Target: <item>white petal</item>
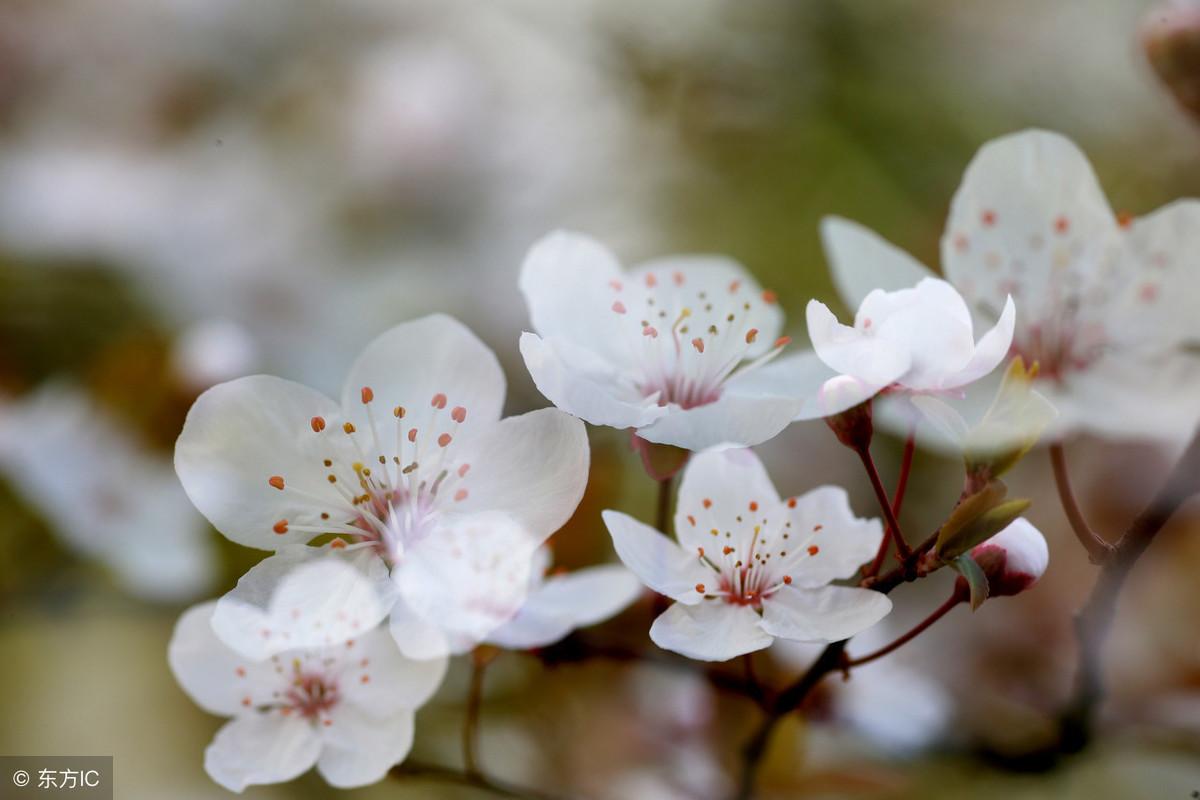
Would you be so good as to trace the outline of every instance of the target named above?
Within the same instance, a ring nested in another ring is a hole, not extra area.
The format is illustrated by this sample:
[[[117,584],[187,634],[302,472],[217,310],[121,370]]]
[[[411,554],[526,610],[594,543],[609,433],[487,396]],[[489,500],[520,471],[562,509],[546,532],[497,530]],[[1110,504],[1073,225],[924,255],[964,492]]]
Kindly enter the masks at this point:
[[[292,530],[280,535],[272,530],[278,521],[287,520],[294,526],[319,524],[322,511],[345,508],[345,502],[327,481],[324,458],[342,459],[345,436],[338,430],[340,414],[337,404],[322,394],[295,383],[267,376],[251,376],[213,387],[200,396],[190,410],[175,448],[175,469],[194,505],[230,540],[252,547],[273,550],[285,544],[308,541],[314,534]],[[284,477],[285,484],[304,493],[278,490],[268,483],[273,476]],[[310,419],[322,415],[328,428],[322,435],[313,432]]]
[[[400,711],[381,719],[367,715],[362,709],[342,703],[329,714],[330,726],[320,729],[324,746],[317,764],[318,771],[331,786],[344,789],[368,785],[382,780],[391,767],[403,761],[410,751],[414,737],[414,716],[411,711]]]
[[[911,357],[907,349],[880,337],[868,335],[853,327],[842,325],[824,304],[812,299],[807,306],[808,332],[816,352],[823,362],[836,371],[871,385],[886,386],[901,377],[910,369]]]
[[[764,600],[762,627],[773,636],[800,641],[821,642],[833,642],[848,638],[874,625],[891,611],[891,600],[881,593],[855,587],[830,586],[814,589],[805,589],[794,586],[786,586]]]
[[[794,420],[812,420],[839,413],[872,397],[883,389],[884,385],[869,384],[848,376],[842,376],[822,361],[814,351],[810,350],[781,357],[764,366],[735,377],[730,383],[736,383],[739,391],[752,389],[799,399],[801,403]]]
[[[1097,268],[1115,242],[1117,224],[1092,169],[1083,153],[1067,138],[1047,131],[1031,130],[995,139],[981,148],[968,167],[953,201],[941,247],[944,272],[974,307],[993,319],[998,316],[1006,296],[1012,293],[1020,304],[1020,325],[1053,316],[1076,291],[1069,280],[1089,285],[1100,278]]]
[[[528,305],[534,330],[545,339],[559,339],[602,355],[616,363],[623,362],[625,349],[619,332],[620,318],[610,307],[613,290],[609,283],[624,280],[617,258],[603,245],[590,237],[566,231],[557,231],[546,236],[533,245],[522,266],[519,285]]]
[[[456,485],[468,489],[467,497],[454,504],[454,511],[465,514],[483,511],[501,511],[525,527],[535,538],[544,539],[562,527],[574,512],[583,496],[589,469],[589,450],[585,427],[582,422],[557,409],[542,409],[500,421],[462,443],[455,456],[470,466],[468,474]]]
[[[907,352],[911,361],[909,368],[897,382],[908,388],[919,390],[941,389],[949,378],[966,368],[974,352],[974,340],[971,316],[963,298],[948,282],[928,277],[912,288],[890,293],[873,291],[859,308],[856,318],[856,329],[873,331],[873,339],[888,341]]]
[[[695,604],[701,602],[702,596],[695,588],[711,578],[712,572],[700,562],[697,554],[684,551],[676,542],[667,536],[621,512],[605,510],[601,515],[613,540],[616,551],[621,560],[647,586],[657,592],[685,604]]]
[[[219,640],[210,626],[216,602],[208,602],[189,608],[178,620],[168,647],[168,661],[178,683],[195,703],[211,713],[228,716],[246,711],[245,701],[249,697],[251,707],[270,701],[275,684],[274,666],[267,662],[256,662],[239,655]]]
[[[452,650],[450,639],[442,630],[413,611],[402,598],[398,598],[391,612],[389,620],[389,632],[401,653],[408,658],[416,660],[443,660]]]
[[[801,399],[788,396],[761,395],[754,384],[741,384],[736,376],[726,384],[719,399],[714,402],[688,409],[672,404],[665,415],[649,425],[638,429],[638,435],[648,441],[696,451],[727,444],[750,446],[769,440],[783,430],[796,416],[803,404]]]
[[[532,592],[516,616],[489,636],[487,641],[509,649],[528,649],[546,646],[560,640],[573,630],[600,622],[617,614],[637,599],[643,588],[636,576],[622,566],[605,565],[552,576]]]
[[[834,580],[853,577],[861,565],[875,557],[883,537],[883,527],[880,520],[859,518],[853,514],[846,491],[840,487],[824,486],[812,490],[797,498],[795,506],[787,511],[792,533],[786,543],[787,553],[778,569],[787,571],[796,586],[807,588],[824,586]]]
[[[379,456],[378,449],[390,461],[396,450],[396,421],[392,411],[397,405],[406,408],[405,427],[442,430],[454,426],[457,435],[465,435],[500,418],[506,390],[504,375],[493,352],[463,324],[444,314],[434,314],[396,326],[371,342],[354,363],[343,386],[342,405],[344,412],[357,428],[356,436],[370,457]],[[380,439],[376,447],[362,397],[363,387],[370,388],[375,398],[371,405]],[[455,406],[466,409],[465,421],[455,426],[448,417]],[[446,409],[433,408],[432,399],[441,393],[446,396]]]
[[[294,779],[313,766],[321,750],[321,740],[308,722],[298,717],[287,717],[273,712],[255,714],[234,719],[220,729],[205,752],[205,769],[213,780],[231,791],[241,793],[247,786],[284,782]]]
[[[821,237],[834,280],[842,299],[850,308],[858,308],[869,293],[877,289],[889,292],[914,286],[925,277],[934,277],[931,271],[907,253],[891,244],[869,229],[855,222],[834,216],[822,218],[820,229]]]
[[[360,549],[347,553],[327,547],[317,548],[295,545],[258,563],[239,580],[237,587],[219,600],[213,618],[213,628],[219,638],[232,648],[249,658],[262,659],[288,649],[339,644],[375,627],[386,616],[393,601],[393,588],[384,562],[371,549]]]
[[[710,600],[691,607],[676,602],[655,620],[650,630],[650,638],[658,646],[696,660],[723,661],[768,647],[773,641],[772,636],[764,631],[759,615],[750,607],[730,604],[719,600]]]
[[[1036,580],[1043,575],[1048,565],[1048,548],[1045,538],[1038,529],[1024,518],[1018,518],[1003,530],[979,546],[1002,548],[1006,554],[1006,571],[1032,576]]]
[[[350,647],[352,669],[348,679],[343,682],[341,693],[345,701],[358,707],[367,717],[376,718],[389,717],[405,710],[414,710],[425,704],[439,688],[446,672],[447,660],[443,658],[416,660],[404,657],[400,652],[392,636],[381,628],[376,628],[355,639]]]
[[[941,388],[948,389],[958,388],[971,383],[989,374],[1007,358],[1012,344],[1015,321],[1015,308],[1012,298],[1008,297],[1005,303],[1004,309],[996,325],[981,337],[975,346],[974,353],[966,366],[949,380],[943,382]]]
[[[393,578],[406,605],[418,616],[444,633],[450,653],[465,652],[515,615],[527,595],[533,553],[540,542],[513,519],[497,512],[486,512],[458,518],[443,518],[439,527],[406,553],[401,564],[393,570]]]
[[[753,451],[746,449],[707,450],[694,455],[689,461],[683,473],[676,504],[675,527],[678,540],[691,552],[698,547],[714,548],[712,531],[742,530],[748,527],[738,519],[747,515],[751,504],[767,513],[780,505],[780,497],[763,464]]]
[[[526,332],[520,337],[520,349],[527,368],[539,391],[557,407],[592,424],[620,428],[638,427],[649,424],[667,413],[667,409],[657,403],[656,399],[642,396],[633,386],[627,373],[580,345],[561,339],[544,339],[535,334]]]
[[[1129,284],[1114,304],[1109,334],[1124,341],[1136,341],[1161,347],[1183,341],[1200,342],[1200,314],[1195,313],[1200,303],[1200,200],[1186,199],[1174,202],[1134,221],[1125,237],[1122,258],[1130,262],[1117,271],[1130,277]]]

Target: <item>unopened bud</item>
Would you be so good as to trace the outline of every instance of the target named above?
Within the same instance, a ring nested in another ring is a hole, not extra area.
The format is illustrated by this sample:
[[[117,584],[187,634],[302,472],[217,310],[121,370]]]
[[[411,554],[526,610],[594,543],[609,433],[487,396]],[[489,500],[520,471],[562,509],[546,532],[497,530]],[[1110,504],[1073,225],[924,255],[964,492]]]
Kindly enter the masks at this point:
[[[1015,595],[1029,588],[1041,577],[1048,565],[1048,549],[1043,534],[1024,518],[1019,518],[999,533],[972,549],[969,554],[987,578],[987,593],[989,597]],[[967,591],[966,582],[959,577],[959,592]]]
[[[872,405],[869,400],[825,418],[827,424],[843,445],[857,452],[864,452],[869,448],[873,435]]]

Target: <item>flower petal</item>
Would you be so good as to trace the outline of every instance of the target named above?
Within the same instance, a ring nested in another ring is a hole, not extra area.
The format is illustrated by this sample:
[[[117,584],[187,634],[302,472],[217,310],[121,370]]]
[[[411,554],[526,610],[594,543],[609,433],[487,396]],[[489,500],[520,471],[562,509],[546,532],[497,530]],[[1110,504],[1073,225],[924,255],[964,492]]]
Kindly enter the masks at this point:
[[[363,449],[372,457],[383,455],[389,462],[396,454],[396,419],[392,413],[397,406],[406,408],[405,427],[424,431],[452,426],[465,435],[500,418],[506,390],[504,374],[493,352],[463,324],[448,315],[434,314],[398,325],[368,344],[353,365],[344,384],[341,401],[344,412],[356,428],[359,441],[371,443]],[[380,441],[374,442],[363,389],[369,389]],[[464,422],[454,424],[449,417],[455,406],[466,410]],[[431,403],[436,395],[445,395],[445,401],[436,406]]]
[[[1122,253],[1130,263],[1118,271],[1132,278],[1114,305],[1110,335],[1127,342],[1153,344],[1159,347],[1185,341],[1194,343],[1200,340],[1200,316],[1195,312],[1200,305],[1200,265],[1197,260],[1200,249],[1200,200],[1187,199],[1174,202],[1134,221],[1127,232]]]
[[[321,728],[321,737],[325,745],[317,763],[318,771],[331,786],[344,789],[368,785],[382,780],[391,767],[403,761],[411,749],[415,730],[413,712],[402,711],[380,718],[366,714],[363,709],[341,703],[329,715],[330,726]]]
[[[655,591],[685,604],[697,604],[703,599],[696,586],[710,579],[712,572],[703,566],[695,554],[684,551],[676,542],[665,535],[621,512],[606,510],[601,514],[613,540],[615,549],[622,561],[642,582]]]
[[[723,661],[768,647],[774,638],[764,630],[760,616],[749,606],[736,605],[717,600],[711,600],[691,606],[675,603],[656,619],[650,629],[650,639],[660,647],[696,660]]]
[[[551,576],[531,594],[513,619],[489,635],[488,642],[510,649],[528,649],[542,647],[555,643],[575,629],[593,625],[617,614],[637,599],[644,587],[632,572],[618,565],[604,565]]]
[[[697,451],[725,444],[752,446],[773,438],[791,422],[802,407],[803,401],[796,397],[764,395],[756,388],[762,384],[741,384],[736,376],[726,384],[720,397],[714,402],[688,409],[672,404],[665,415],[652,423],[638,429],[638,435],[648,441]]]
[[[1006,299],[1003,312],[995,326],[982,336],[975,345],[974,352],[966,366],[951,379],[942,383],[941,388],[952,389],[965,386],[989,374],[1008,357],[1012,342],[1015,322],[1015,307],[1011,296]]]
[[[389,632],[403,656],[416,660],[442,660],[455,649],[451,644],[451,638],[434,624],[420,616],[401,598],[397,598],[390,614],[389,623]]]
[[[882,523],[877,519],[858,518],[852,511],[846,491],[840,487],[821,486],[796,498],[794,507],[786,509],[791,526],[787,554],[778,569],[787,571],[796,587],[809,588],[821,587],[835,580],[853,577],[861,565],[875,557],[883,537]]]
[[[365,681],[359,679],[347,681],[340,689],[345,701],[356,706],[369,718],[385,718],[406,710],[417,709],[426,703],[439,688],[445,675],[448,661],[444,658],[414,660],[402,655],[391,635],[381,628],[376,628],[351,641],[355,661],[370,679]]]
[[[649,424],[667,413],[667,409],[659,405],[655,397],[646,397],[636,390],[627,374],[585,347],[562,339],[544,339],[535,334],[526,332],[520,337],[520,349],[527,368],[539,391],[557,407],[592,424],[621,428],[638,427]]]
[[[807,320],[809,335],[817,354],[823,362],[836,371],[870,385],[886,386],[904,375],[910,369],[911,357],[907,349],[880,337],[868,335],[853,327],[842,325],[824,304],[812,299],[807,306]]]
[[[853,221],[834,216],[827,216],[821,220],[820,232],[822,241],[835,283],[844,302],[851,308],[857,309],[871,292],[877,289],[889,292],[914,286],[924,278],[935,276],[932,272],[906,252],[896,247],[871,230]]]
[[[833,642],[848,638],[872,626],[888,614],[893,606],[890,599],[881,593],[855,587],[832,586],[810,589],[787,586],[763,600],[762,628],[772,635],[791,640],[815,642]]]
[[[507,514],[540,541],[561,528],[576,510],[585,490],[589,469],[589,447],[585,428],[582,422],[557,409],[542,409],[502,420],[463,442],[456,456],[470,467],[462,485],[470,491],[455,507],[456,512],[467,514],[485,511],[498,511]]]
[[[1020,325],[1056,316],[1070,296],[1084,297],[1088,287],[1106,282],[1097,266],[1108,258],[1115,241],[1117,224],[1090,164],[1074,142],[1057,134],[1036,129],[998,138],[983,146],[968,166],[952,204],[941,246],[943,267],[948,277],[983,317],[995,319],[1009,293],[1020,302]]]
[[[197,399],[188,414],[175,449],[175,469],[191,501],[220,532],[236,543],[271,551],[286,544],[309,541],[314,535],[294,529],[302,525],[320,525],[320,514],[331,509],[344,511],[346,503],[327,480],[324,459],[354,461],[353,455],[344,452],[346,443],[331,431],[339,424],[340,410],[334,401],[300,384],[262,375],[239,379],[210,388]],[[311,420],[319,415],[331,430],[314,434]],[[288,520],[293,529],[278,535],[274,529],[280,520]],[[279,490],[271,481],[277,478],[297,491]]]
[[[205,769],[214,781],[233,792],[242,792],[247,786],[285,782],[294,779],[312,767],[321,751],[321,740],[308,722],[298,717],[288,717],[276,712],[257,713],[235,718],[220,729],[205,752]]]
[[[168,646],[168,661],[177,681],[195,703],[210,713],[229,716],[245,711],[247,697],[251,707],[270,701],[275,687],[274,667],[270,662],[253,661],[238,654],[218,639],[211,625],[216,602],[208,602],[188,608],[179,619]]]
[[[731,530],[741,531],[747,527],[740,518],[753,514],[760,508],[765,512],[780,506],[780,497],[763,464],[753,451],[746,449],[707,450],[692,456],[683,473],[676,505],[675,524],[676,536],[689,552],[703,546],[713,551],[716,540],[713,531],[720,533]]]
[[[975,345],[971,316],[964,300],[954,287],[940,279],[926,278],[912,288],[886,293],[877,290],[869,295],[857,312],[855,329],[872,332],[874,340],[885,340],[907,352],[911,362],[905,374],[896,381],[903,386],[915,390],[940,390],[949,377],[957,374],[967,366],[974,352]]]

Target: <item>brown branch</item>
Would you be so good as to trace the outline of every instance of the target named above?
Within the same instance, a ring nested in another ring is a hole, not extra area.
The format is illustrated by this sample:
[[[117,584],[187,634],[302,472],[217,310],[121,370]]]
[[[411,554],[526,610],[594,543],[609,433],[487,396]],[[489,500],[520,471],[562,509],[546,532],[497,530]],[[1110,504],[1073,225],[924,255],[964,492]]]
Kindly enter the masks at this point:
[[[964,597],[956,591],[949,598],[928,616],[917,624],[911,629],[888,644],[872,652],[860,657],[847,660],[844,664],[846,669],[857,667],[871,662],[889,654],[910,641],[926,630],[958,605],[964,601]]]
[[[888,535],[895,543],[897,551],[897,559],[903,562],[908,561],[911,554],[911,550],[903,535],[892,506],[892,502],[888,497],[873,459],[868,448],[861,448],[856,450],[863,464],[887,524]]]
[[[1092,719],[1103,692],[1101,669],[1101,651],[1114,617],[1117,600],[1129,572],[1168,521],[1188,499],[1200,492],[1200,432],[1189,446],[1158,493],[1112,548],[1111,554],[1106,560],[1091,594],[1076,618],[1076,633],[1080,649],[1074,693],[1059,718],[1059,750],[1067,754],[1082,751],[1090,741]]]
[[[906,493],[908,481],[915,452],[915,431],[910,430],[903,451],[899,476],[891,501],[892,514],[898,519]],[[890,539],[886,535],[881,541],[876,555],[864,574],[865,578],[877,575],[883,564],[887,555]]]
[[[1071,486],[1064,449],[1060,441],[1050,445],[1049,450],[1056,484],[1061,504],[1073,531],[1084,548],[1093,564],[1104,564],[1112,554],[1114,548],[1094,531],[1089,525],[1078,504]]]

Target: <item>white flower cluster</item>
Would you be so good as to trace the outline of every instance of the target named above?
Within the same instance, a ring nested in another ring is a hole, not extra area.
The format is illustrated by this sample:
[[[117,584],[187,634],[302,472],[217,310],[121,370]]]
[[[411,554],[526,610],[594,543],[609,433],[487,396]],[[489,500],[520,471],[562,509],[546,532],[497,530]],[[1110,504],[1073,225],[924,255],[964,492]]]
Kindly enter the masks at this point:
[[[1035,383],[1061,410],[1059,432],[1084,429],[1117,436],[1194,427],[1200,408],[1194,306],[1200,290],[1191,200],[1129,224],[1113,217],[1083,156],[1064,138],[1035,130],[992,142],[972,162],[952,210],[943,247],[944,281],[855,224],[829,219],[822,230],[837,283],[857,312],[848,326],[816,300],[807,307],[812,353],[785,356],[781,306],[740,265],[720,257],[672,257],[625,270],[604,246],[584,236],[555,232],[532,247],[519,279],[534,329],[520,336],[520,351],[537,386],[556,407],[502,419],[506,380],[493,353],[461,323],[438,314],[401,324],[370,344],[351,368],[339,401],[285,380],[257,375],[213,387],[195,402],[176,447],[176,471],[194,505],[230,540],[272,552],[221,600],[192,609],[179,622],[169,655],[179,681],[202,707],[232,718],[207,751],[208,772],[228,789],[290,779],[314,765],[333,786],[354,786],[377,780],[406,755],[413,738],[413,712],[435,692],[449,658],[485,643],[519,649],[542,647],[621,611],[646,587],[674,601],[649,628],[654,643],[693,659],[726,660],[783,641],[829,643],[845,640],[881,621],[892,602],[869,583],[843,585],[882,550],[886,525],[854,515],[844,489],[826,485],[782,497],[750,446],[769,440],[794,420],[839,415],[881,396],[903,400],[953,399],[1015,354],[1041,365]],[[589,449],[583,421],[633,431],[642,441],[692,450],[677,496],[673,537],[614,509],[602,514],[623,567],[607,565],[544,578],[550,561],[544,542],[574,514],[588,481]],[[966,545],[998,595],[1017,593],[1036,581],[1048,564],[1044,539],[1020,517],[991,538]],[[1152,400],[1163,413],[1134,413]]]

